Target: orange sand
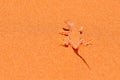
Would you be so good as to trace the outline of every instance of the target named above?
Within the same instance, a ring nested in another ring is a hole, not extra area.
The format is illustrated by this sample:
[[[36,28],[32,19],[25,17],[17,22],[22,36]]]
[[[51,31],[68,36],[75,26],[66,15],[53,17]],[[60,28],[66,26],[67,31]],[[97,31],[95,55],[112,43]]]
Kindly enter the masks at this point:
[[[120,44],[120,6],[120,1],[118,0],[61,0],[0,0],[0,80],[120,80],[120,48],[119,50]],[[68,19],[81,26],[84,26],[84,33],[83,38],[87,40],[92,40],[93,45],[87,47],[81,46],[79,52],[85,59],[88,63],[92,69],[90,71],[83,62],[73,51],[70,47],[66,48],[59,46],[62,42],[63,37],[58,34],[61,28],[65,26],[64,21]]]

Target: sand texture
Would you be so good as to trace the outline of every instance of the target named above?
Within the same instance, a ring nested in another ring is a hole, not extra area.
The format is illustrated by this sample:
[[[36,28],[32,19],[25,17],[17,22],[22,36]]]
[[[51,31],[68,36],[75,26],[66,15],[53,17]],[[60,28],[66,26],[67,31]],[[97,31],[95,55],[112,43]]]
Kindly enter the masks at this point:
[[[120,0],[0,0],[0,80],[120,80]],[[92,40],[92,45],[88,46],[80,46],[79,52],[81,56],[83,56],[92,69],[90,71],[84,63],[74,52],[71,47],[66,48],[62,46],[60,46],[63,42],[64,37],[59,34],[62,28],[66,26],[64,23],[65,20],[70,20],[79,26],[84,26],[83,33],[84,33],[82,37],[86,40]]]

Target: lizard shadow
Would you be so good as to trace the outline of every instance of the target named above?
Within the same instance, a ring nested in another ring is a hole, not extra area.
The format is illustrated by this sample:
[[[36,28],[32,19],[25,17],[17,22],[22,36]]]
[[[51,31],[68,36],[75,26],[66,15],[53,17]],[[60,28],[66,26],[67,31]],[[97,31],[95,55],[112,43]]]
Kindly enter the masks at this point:
[[[72,47],[73,50],[76,55],[81,58],[84,63],[85,63],[89,70],[91,70],[90,66],[88,64],[84,58],[79,54],[78,49],[76,49]]]
[[[88,64],[84,58],[80,55],[78,51],[80,50],[78,49],[77,49],[73,47],[72,48],[73,50],[76,55],[81,58],[84,63],[85,63],[89,70],[91,70],[90,66]],[[68,45],[61,45],[64,46],[66,48],[70,46]]]

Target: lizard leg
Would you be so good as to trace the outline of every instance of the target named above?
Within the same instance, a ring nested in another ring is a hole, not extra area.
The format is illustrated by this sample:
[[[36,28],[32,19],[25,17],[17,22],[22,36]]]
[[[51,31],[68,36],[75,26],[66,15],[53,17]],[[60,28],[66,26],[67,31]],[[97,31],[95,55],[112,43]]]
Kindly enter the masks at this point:
[[[68,36],[69,32],[60,32],[59,34],[63,35]]]
[[[67,38],[66,40],[63,40],[63,44],[61,44],[61,46],[68,47],[70,45],[68,37]]]
[[[69,40],[68,36],[66,40],[64,43],[65,47],[68,47],[70,43]]]
[[[61,28],[65,31],[70,31],[70,27],[68,25],[67,28]]]

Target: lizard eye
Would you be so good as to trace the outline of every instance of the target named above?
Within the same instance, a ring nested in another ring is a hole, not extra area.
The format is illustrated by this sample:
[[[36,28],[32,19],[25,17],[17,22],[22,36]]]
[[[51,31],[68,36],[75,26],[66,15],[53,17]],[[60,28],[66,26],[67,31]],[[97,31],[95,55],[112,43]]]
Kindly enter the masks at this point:
[[[83,34],[83,32],[81,31],[78,32],[81,34]]]
[[[80,27],[79,32],[81,34],[83,34],[83,27],[84,26]]]

